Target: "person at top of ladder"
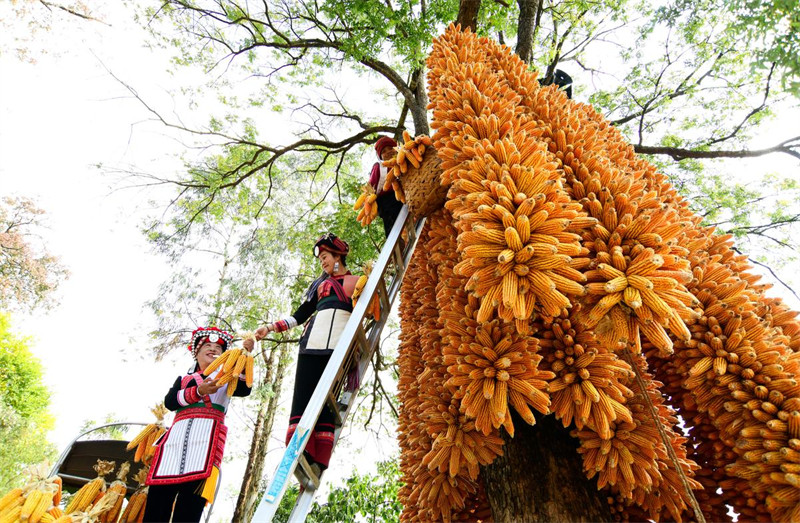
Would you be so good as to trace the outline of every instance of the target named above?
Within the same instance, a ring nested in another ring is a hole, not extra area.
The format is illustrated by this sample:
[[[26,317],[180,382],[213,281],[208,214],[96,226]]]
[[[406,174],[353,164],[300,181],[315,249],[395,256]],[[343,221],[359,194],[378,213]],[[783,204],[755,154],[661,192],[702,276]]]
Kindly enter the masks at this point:
[[[387,176],[388,170],[381,162],[391,159],[393,155],[392,149],[397,146],[396,141],[388,136],[381,136],[375,144],[375,150],[379,161],[374,164],[371,170],[369,182],[377,195],[376,202],[378,210],[378,214],[381,218],[383,222],[386,237],[388,237],[403,204],[396,199],[393,189],[384,190],[383,186]]]
[[[195,359],[195,364],[190,373],[178,377],[164,399],[165,406],[176,413],[172,427],[156,442],[156,449],[146,483],[149,487],[143,522],[199,522],[205,505],[213,501],[227,433],[224,418],[230,399],[226,392],[226,386],[217,384],[218,369],[205,379],[201,373],[228,348],[233,339],[230,334],[215,327],[201,327],[193,331],[191,341],[188,347]],[[239,378],[233,395],[242,397],[251,394],[243,373]]]
[[[332,233],[326,233],[316,241],[313,251],[323,270],[323,274],[312,283],[305,295],[305,300],[291,316],[259,328],[255,333],[256,339],[261,339],[270,332],[282,332],[307,322],[299,343],[299,351],[289,426],[285,440],[288,444],[326,366],[353,309],[352,297],[358,278],[350,273],[346,266],[346,257],[349,252],[349,245]],[[315,462],[322,471],[328,467],[334,441],[335,418],[333,412],[325,405],[305,448],[306,456],[312,466]]]

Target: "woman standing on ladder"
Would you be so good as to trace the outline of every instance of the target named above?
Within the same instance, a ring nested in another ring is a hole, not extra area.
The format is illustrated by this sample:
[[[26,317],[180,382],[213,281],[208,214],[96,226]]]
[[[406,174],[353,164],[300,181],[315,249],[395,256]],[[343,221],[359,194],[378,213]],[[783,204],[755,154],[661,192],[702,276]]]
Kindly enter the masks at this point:
[[[352,296],[358,277],[351,274],[346,265],[346,257],[349,251],[348,244],[333,234],[326,233],[315,242],[313,253],[325,272],[311,284],[306,293],[304,302],[291,316],[258,329],[254,335],[260,340],[270,332],[282,332],[302,324],[309,320],[301,336],[289,426],[286,438],[286,445],[290,441],[309,401],[352,312]],[[306,446],[305,452],[312,465],[316,463],[322,471],[328,467],[333,445],[334,431],[334,413],[325,405]]]

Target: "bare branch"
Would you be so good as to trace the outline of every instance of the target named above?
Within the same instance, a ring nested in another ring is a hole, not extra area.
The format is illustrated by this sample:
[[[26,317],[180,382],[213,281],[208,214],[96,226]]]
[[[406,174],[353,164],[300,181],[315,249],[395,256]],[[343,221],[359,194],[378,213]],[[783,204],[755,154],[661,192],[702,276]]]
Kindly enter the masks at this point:
[[[745,149],[737,150],[720,150],[712,151],[698,150],[675,147],[660,146],[634,145],[634,151],[641,154],[662,155],[670,156],[677,161],[685,159],[707,159],[730,158],[753,158],[775,153],[785,153],[800,160],[800,136],[796,136],[771,147],[760,149],[749,150]]]
[[[49,10],[51,10],[54,8],[62,10],[67,13],[74,16],[87,20],[101,23],[110,27],[110,24],[104,21],[84,13],[79,12],[72,8],[44,0],[39,0],[40,3]]]
[[[794,295],[796,299],[800,300],[800,296],[785,282],[774,272],[772,268],[765,264],[754,259],[748,255],[748,260],[751,262],[768,270],[773,277],[790,292]],[[734,247],[733,246],[733,250],[739,254],[746,254],[741,252],[738,248]]]

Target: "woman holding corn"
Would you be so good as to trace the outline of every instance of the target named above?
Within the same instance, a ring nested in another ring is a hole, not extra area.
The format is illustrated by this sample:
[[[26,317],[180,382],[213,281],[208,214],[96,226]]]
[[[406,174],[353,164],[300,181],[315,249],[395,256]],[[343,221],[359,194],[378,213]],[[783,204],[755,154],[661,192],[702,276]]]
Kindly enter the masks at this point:
[[[323,270],[323,274],[313,282],[306,293],[304,302],[291,316],[260,328],[255,333],[256,339],[261,339],[270,332],[282,332],[306,323],[299,345],[299,352],[289,426],[286,438],[288,444],[326,366],[353,309],[352,297],[358,278],[350,273],[346,266],[346,257],[350,249],[347,243],[331,233],[326,233],[315,243],[313,252]],[[326,405],[323,410],[306,446],[306,455],[323,470],[328,467],[334,439],[334,415]]]
[[[397,145],[395,140],[387,136],[381,136],[377,141],[374,147],[379,161],[374,164],[370,172],[369,183],[373,188],[377,196],[376,202],[378,213],[382,220],[386,237],[388,237],[398,216],[403,204],[397,200],[394,192],[390,186],[389,190],[384,190],[384,185],[388,171],[387,167],[383,165],[383,161],[389,160],[397,153],[393,150]]]
[[[228,348],[233,339],[230,334],[215,327],[200,327],[193,332],[191,342],[188,347],[195,359],[194,369],[188,374],[178,377],[164,399],[165,406],[176,413],[172,427],[156,444],[156,450],[147,479],[148,493],[143,522],[198,522],[207,503],[213,502],[216,485],[227,433],[224,418],[230,399],[223,384],[218,383],[219,370],[204,378],[203,371]],[[248,396],[251,392],[243,373],[238,379],[233,396]],[[252,350],[252,343],[245,346],[246,350]]]

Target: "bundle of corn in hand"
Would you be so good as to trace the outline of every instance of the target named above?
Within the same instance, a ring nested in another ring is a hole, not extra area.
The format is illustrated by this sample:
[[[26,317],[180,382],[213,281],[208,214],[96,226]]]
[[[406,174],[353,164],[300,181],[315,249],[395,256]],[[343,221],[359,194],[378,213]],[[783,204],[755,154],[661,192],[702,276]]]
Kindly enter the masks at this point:
[[[97,474],[96,478],[88,482],[75,493],[65,509],[66,514],[85,511],[91,505],[102,498],[104,493],[107,488],[105,477],[113,472],[115,465],[114,461],[97,460],[97,464],[93,467]],[[106,501],[111,500],[108,497]],[[113,503],[108,504],[113,506]]]
[[[126,506],[119,519],[119,523],[130,523],[141,520],[144,514],[147,497],[148,488],[145,484],[147,476],[147,468],[142,468],[134,477],[138,482],[140,486],[130,497]]]
[[[136,449],[134,460],[136,462],[146,462],[154,455],[155,449],[154,443],[167,431],[164,425],[164,418],[168,411],[162,402],[150,410],[155,415],[157,422],[149,424],[136,436],[129,442],[126,448],[128,450]]]
[[[49,469],[45,463],[26,468],[25,474],[29,477],[29,481],[22,487],[12,489],[0,499],[0,519],[3,523],[20,521],[35,523],[42,521],[46,523],[53,521],[63,513],[58,508],[61,499],[62,489],[62,480],[59,476],[48,477]]]
[[[235,348],[226,351],[212,362],[203,372],[203,376],[210,376],[216,369],[222,368],[216,377],[218,386],[227,384],[227,395],[231,398],[236,388],[239,377],[244,371],[247,385],[252,387],[253,377],[254,358],[250,352],[242,348]]]
[[[365,184],[362,188],[362,192],[355,202],[353,209],[359,212],[357,216],[357,219],[362,226],[365,227],[373,221],[377,215],[378,211],[376,202],[377,196],[373,187],[369,184]]]
[[[363,291],[372,270],[372,263],[368,263],[363,267],[364,274],[359,277],[355,286],[352,296],[352,301],[353,307],[355,307]],[[380,321],[380,304],[378,295],[376,294],[368,307],[368,312],[376,321]]]

